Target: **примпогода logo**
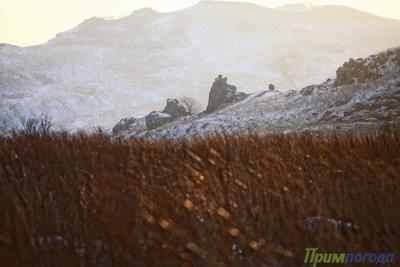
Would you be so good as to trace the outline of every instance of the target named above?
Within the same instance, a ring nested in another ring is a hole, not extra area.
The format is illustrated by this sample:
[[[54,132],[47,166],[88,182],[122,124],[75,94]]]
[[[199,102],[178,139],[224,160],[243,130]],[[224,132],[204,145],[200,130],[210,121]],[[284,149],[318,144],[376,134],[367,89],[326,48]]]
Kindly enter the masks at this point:
[[[366,264],[378,264],[382,265],[387,264],[391,264],[395,263],[395,253],[391,252],[387,253],[319,253],[317,248],[306,248],[305,252],[306,250],[304,261],[305,264],[311,264],[311,266],[316,267],[320,263],[340,263],[349,264],[353,263]]]

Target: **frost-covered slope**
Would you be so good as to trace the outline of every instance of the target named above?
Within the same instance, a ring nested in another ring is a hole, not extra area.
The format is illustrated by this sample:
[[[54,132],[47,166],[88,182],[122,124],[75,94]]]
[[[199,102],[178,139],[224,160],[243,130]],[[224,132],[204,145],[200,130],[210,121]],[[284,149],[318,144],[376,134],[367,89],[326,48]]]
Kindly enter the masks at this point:
[[[19,123],[20,118],[36,116],[43,113],[52,116],[59,127],[71,130],[93,126],[110,127],[122,117],[143,115],[162,106],[166,98],[174,98],[182,96],[191,96],[206,104],[208,93],[209,81],[219,73],[224,73],[241,89],[251,92],[262,91],[270,81],[280,90],[298,89],[334,75],[335,67],[351,56],[365,56],[400,44],[400,22],[381,18],[345,7],[329,6],[300,10],[272,9],[244,3],[216,2],[207,1],[185,10],[168,13],[158,13],[150,9],[144,9],[133,12],[130,16],[117,20],[106,20],[99,18],[91,18],[70,31],[61,33],[44,45],[22,48],[5,45],[0,47],[0,131],[5,131]]]
[[[186,118],[175,122],[158,129],[144,133],[132,132],[125,137],[140,135],[157,138],[177,138],[201,136],[218,133],[238,133],[280,131],[288,132],[294,131],[330,129],[350,130],[358,127],[365,129],[377,123],[388,122],[400,123],[400,48],[396,48],[363,59],[351,60],[338,69],[338,77],[334,80],[330,79],[321,84],[308,86],[299,91],[280,92],[276,91],[269,91],[253,94],[243,101],[212,114]],[[349,79],[339,79],[343,76]]]

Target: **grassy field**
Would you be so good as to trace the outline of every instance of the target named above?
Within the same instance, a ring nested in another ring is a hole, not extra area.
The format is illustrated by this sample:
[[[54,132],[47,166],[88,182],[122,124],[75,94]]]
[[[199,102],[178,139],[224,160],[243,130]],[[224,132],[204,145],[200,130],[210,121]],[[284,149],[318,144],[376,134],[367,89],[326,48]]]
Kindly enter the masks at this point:
[[[21,134],[0,138],[0,266],[302,266],[306,247],[318,247],[321,252],[394,252],[400,257],[400,129],[387,127],[365,136],[326,135],[320,136],[314,134],[253,136],[219,136],[189,141],[113,141],[101,133],[92,135],[44,134]]]

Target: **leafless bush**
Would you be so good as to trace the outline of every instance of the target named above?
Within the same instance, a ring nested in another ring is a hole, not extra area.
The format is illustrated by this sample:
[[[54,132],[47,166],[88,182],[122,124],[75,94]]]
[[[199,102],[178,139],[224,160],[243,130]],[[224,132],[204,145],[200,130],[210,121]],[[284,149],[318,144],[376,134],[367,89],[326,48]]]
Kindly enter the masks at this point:
[[[51,117],[47,115],[41,115],[40,117],[36,118],[30,118],[23,122],[23,127],[22,132],[26,134],[38,134],[45,135],[50,133],[51,129],[54,125],[53,121]]]
[[[201,112],[202,108],[201,104],[198,101],[191,97],[183,97],[179,99],[179,101],[185,108],[187,112],[191,115],[197,114],[197,113]]]
[[[38,129],[39,120],[34,118],[29,118],[28,120],[27,118],[25,125],[24,124],[24,129],[23,131],[29,134],[36,134]]]

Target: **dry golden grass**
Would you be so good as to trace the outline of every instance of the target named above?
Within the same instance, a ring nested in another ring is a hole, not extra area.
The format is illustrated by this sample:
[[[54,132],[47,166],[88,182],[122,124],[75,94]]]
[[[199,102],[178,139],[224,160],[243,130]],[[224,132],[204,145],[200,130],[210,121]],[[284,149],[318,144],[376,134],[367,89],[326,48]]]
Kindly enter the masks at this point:
[[[41,135],[22,134],[0,139],[0,265],[5,266],[273,266],[300,266],[303,261],[305,247],[319,247],[320,251],[337,252],[400,252],[400,129],[387,127],[367,136],[317,136],[309,134],[286,136],[282,135],[256,136],[219,136],[189,141],[161,141],[137,140],[128,142],[111,140],[102,134],[86,135],[49,134]],[[327,224],[309,229],[308,220],[320,215],[319,223],[331,218],[352,224],[336,229]]]

